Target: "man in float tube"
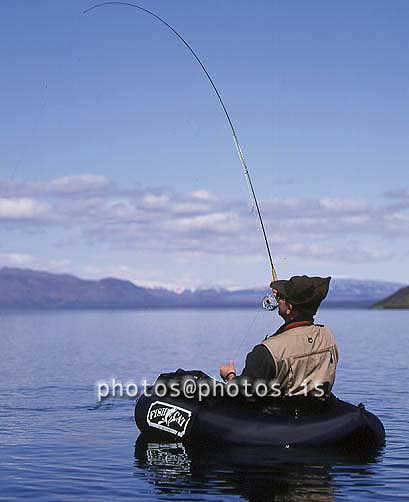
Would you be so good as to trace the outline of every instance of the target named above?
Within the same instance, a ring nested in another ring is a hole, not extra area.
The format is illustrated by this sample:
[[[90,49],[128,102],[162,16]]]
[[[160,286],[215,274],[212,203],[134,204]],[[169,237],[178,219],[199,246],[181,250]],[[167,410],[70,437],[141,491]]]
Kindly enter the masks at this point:
[[[310,277],[304,276],[293,276],[288,280],[279,280],[271,282],[270,286],[278,302],[278,312],[285,322],[276,332],[254,347],[247,356],[245,366],[239,380],[245,379],[250,382],[262,381],[276,384],[279,388],[281,397],[305,396],[319,398],[326,401],[329,397],[334,383],[338,358],[338,351],[334,335],[328,327],[314,323],[314,317],[321,303],[327,295],[331,278]],[[234,362],[220,366],[220,376],[228,383],[237,377]]]

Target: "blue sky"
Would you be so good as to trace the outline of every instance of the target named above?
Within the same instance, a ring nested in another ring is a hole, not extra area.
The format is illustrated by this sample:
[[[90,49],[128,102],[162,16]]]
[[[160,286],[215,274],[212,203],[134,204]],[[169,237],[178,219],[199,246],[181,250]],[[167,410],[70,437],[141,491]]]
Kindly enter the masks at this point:
[[[75,0],[68,2],[3,0],[0,24],[0,49],[3,73],[0,83],[1,116],[0,181],[0,264],[44,269],[96,278],[111,275],[128,278],[140,284],[185,287],[216,285],[236,287],[266,284],[269,280],[268,261],[228,126],[215,96],[197,64],[172,33],[143,13],[123,6],[110,6],[81,15],[94,2]],[[322,1],[141,1],[140,5],[159,14],[183,34],[206,64],[229,109],[243,147],[263,213],[280,277],[301,273],[392,280],[409,283],[409,180],[408,173],[409,5],[403,1],[326,2]]]

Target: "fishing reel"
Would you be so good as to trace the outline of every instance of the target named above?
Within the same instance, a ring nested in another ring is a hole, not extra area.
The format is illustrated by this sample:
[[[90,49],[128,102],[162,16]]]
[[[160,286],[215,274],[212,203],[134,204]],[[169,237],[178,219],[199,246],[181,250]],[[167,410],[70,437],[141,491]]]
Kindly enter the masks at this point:
[[[273,311],[277,309],[279,305],[278,304],[276,297],[272,294],[268,294],[263,298],[262,303],[262,308],[268,311]]]

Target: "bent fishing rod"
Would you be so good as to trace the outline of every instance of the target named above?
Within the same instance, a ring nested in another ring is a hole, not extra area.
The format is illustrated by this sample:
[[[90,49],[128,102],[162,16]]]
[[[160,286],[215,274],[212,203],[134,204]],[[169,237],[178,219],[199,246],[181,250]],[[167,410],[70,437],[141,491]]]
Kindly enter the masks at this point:
[[[273,281],[277,280],[277,274],[273,262],[268,240],[265,229],[260,209],[248,168],[244,156],[236,131],[224,102],[213,80],[199,57],[189,44],[178,31],[162,18],[153,12],[145,8],[133,3],[117,1],[110,1],[97,4],[83,11],[84,15],[94,10],[105,6],[114,5],[118,5],[130,7],[137,9],[151,16],[171,30],[185,46],[193,56],[203,70],[215,93],[223,110],[229,124],[233,137],[234,142],[250,191],[252,197],[254,201],[264,240],[266,247],[271,268]],[[263,306],[269,309],[269,301],[265,306],[263,301]]]

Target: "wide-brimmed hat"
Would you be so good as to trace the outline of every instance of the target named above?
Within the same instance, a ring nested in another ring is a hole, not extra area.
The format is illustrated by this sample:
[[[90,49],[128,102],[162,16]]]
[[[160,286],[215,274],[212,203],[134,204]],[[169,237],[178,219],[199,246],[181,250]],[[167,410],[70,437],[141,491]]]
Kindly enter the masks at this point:
[[[290,303],[301,310],[307,311],[315,314],[318,308],[328,293],[331,277],[324,278],[318,277],[309,277],[305,275],[301,276],[294,276],[287,280],[278,280],[270,283],[270,287],[278,291],[280,295]]]

